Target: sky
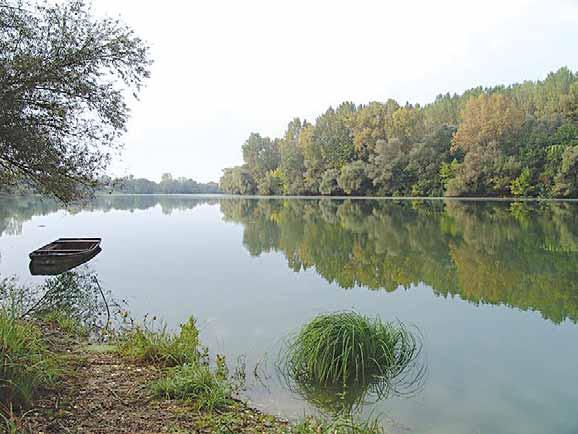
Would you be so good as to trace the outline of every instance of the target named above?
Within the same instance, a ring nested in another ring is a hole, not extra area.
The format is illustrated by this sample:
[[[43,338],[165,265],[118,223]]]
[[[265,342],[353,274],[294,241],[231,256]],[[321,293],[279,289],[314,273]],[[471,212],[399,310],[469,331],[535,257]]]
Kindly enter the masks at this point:
[[[166,172],[204,182],[219,180],[223,168],[242,164],[241,146],[252,131],[273,137],[281,136],[290,120],[296,116],[312,121],[329,107],[348,100],[359,104],[395,98],[399,103],[428,103],[441,93],[460,93],[469,88],[541,79],[563,65],[578,71],[578,0],[400,0],[394,1],[284,0],[167,0],[163,2],[136,0],[93,0],[96,14],[120,18],[151,46],[152,74],[137,100],[130,100],[131,114],[122,154],[111,166],[110,173],[117,176],[132,175],[157,180]]]

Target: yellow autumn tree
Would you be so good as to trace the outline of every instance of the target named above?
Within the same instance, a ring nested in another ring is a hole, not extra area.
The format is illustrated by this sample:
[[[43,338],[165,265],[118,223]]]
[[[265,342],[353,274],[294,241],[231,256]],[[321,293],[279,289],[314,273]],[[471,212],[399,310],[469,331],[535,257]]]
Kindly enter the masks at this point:
[[[481,95],[469,98],[461,114],[462,121],[453,138],[453,151],[460,149],[467,153],[473,149],[480,147],[484,148],[491,143],[497,143],[502,145],[506,142],[521,128],[524,118],[524,112],[516,106],[511,98],[503,94]]]

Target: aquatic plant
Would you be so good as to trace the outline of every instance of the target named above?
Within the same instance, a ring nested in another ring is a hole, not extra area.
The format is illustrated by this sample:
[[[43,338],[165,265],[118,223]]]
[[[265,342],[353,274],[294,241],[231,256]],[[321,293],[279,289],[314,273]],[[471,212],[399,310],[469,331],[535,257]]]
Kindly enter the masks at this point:
[[[291,387],[301,394],[310,402],[323,410],[329,410],[334,413],[346,413],[363,403],[369,393],[376,399],[384,399],[391,395],[403,395],[415,393],[421,388],[426,370],[422,358],[422,343],[418,333],[413,333],[401,323],[382,322],[377,318],[373,319],[354,312],[339,312],[320,315],[304,326],[296,336],[289,341],[281,365],[283,374]]]

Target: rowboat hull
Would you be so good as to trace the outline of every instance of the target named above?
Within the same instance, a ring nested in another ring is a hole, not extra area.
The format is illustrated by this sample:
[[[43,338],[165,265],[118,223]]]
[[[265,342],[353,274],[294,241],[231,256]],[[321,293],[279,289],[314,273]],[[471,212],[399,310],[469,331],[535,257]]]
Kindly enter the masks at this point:
[[[65,261],[78,261],[94,256],[95,252],[100,248],[101,238],[61,238],[40,248],[30,253],[29,256],[31,260],[37,263],[50,264],[56,264]]]
[[[37,260],[31,260],[29,267],[31,275],[40,276],[38,275],[51,276],[58,275],[71,270],[89,261],[99,254],[103,250],[99,247],[93,252],[85,256],[81,256],[79,255],[72,258],[53,260],[55,259]]]

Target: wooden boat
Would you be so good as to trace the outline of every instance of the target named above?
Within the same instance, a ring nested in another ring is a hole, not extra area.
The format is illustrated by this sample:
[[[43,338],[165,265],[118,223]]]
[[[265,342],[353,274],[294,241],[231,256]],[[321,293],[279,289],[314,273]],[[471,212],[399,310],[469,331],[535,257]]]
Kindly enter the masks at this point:
[[[58,275],[71,270],[91,260],[103,250],[99,247],[87,256],[73,256],[72,258],[62,259],[51,259],[53,260],[39,259],[31,260],[30,263],[29,268],[31,275]]]
[[[80,260],[89,257],[94,254],[99,247],[101,242],[101,238],[60,238],[30,253],[29,256],[31,260],[47,263],[54,263],[66,260]]]

